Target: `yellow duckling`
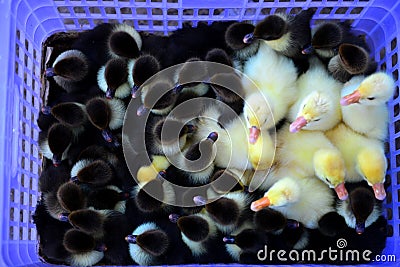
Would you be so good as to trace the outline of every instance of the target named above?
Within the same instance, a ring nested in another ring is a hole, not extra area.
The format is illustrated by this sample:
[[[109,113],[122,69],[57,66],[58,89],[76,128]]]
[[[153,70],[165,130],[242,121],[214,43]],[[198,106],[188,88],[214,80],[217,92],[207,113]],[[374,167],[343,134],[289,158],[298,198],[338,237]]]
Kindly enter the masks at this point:
[[[334,198],[331,190],[327,187],[319,180],[312,177],[308,178],[299,179],[291,177],[284,177],[276,182],[265,194],[264,197],[251,203],[251,209],[256,212],[266,207],[269,207],[281,212],[286,217],[301,222],[306,227],[312,229],[318,228],[318,221],[326,213],[333,211]]]
[[[368,137],[375,138],[382,140],[386,139],[388,131],[389,116],[386,102],[390,100],[394,94],[395,86],[393,78],[387,74],[382,72],[378,72],[367,77],[361,76],[353,77],[345,86],[342,90],[342,97],[340,102],[342,106],[343,120],[344,123],[355,131],[365,135]],[[368,117],[368,121],[364,119]]]
[[[165,156],[160,156],[157,155],[153,156],[152,162],[149,166],[141,166],[137,172],[137,179],[139,183],[144,183],[152,180],[156,178],[159,172],[166,169],[170,166],[170,162],[168,160]]]
[[[368,138],[354,131],[342,123],[326,133],[327,136],[332,142],[339,149],[343,156],[347,172],[345,180],[351,182],[356,182],[366,180],[370,186],[372,186],[374,191],[375,197],[380,200],[385,199],[386,193],[383,184],[385,181],[385,175],[387,167],[387,161],[384,152],[383,142],[377,139]]]

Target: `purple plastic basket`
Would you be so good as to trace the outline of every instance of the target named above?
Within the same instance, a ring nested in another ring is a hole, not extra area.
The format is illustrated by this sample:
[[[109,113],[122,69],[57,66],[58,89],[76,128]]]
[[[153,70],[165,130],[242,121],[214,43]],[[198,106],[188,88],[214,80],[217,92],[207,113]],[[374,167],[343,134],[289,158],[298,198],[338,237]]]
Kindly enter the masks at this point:
[[[400,128],[399,85],[398,41],[400,41],[400,1],[393,0],[217,0],[82,0],[0,0],[1,20],[0,31],[3,40],[0,49],[0,138],[2,142],[0,149],[0,197],[3,201],[0,207],[0,213],[3,217],[0,222],[0,266],[50,266],[41,262],[37,253],[37,233],[31,217],[40,194],[38,190],[38,178],[41,167],[41,161],[38,149],[38,127],[35,125],[41,104],[41,44],[51,34],[61,31],[79,31],[92,28],[100,22],[116,22],[129,24],[141,31],[157,32],[165,34],[182,26],[182,22],[189,22],[196,26],[199,21],[234,20],[256,22],[260,20],[266,15],[278,12],[297,13],[301,8],[318,7],[313,23],[322,20],[352,20],[355,27],[362,33],[367,34],[375,58],[381,68],[394,76],[397,88],[394,98],[389,104],[391,122],[388,148],[390,163],[387,178],[390,184],[385,205],[386,213],[390,226],[390,234],[383,255],[396,255],[396,262],[374,263],[389,266],[400,266],[400,177],[398,173],[400,166],[400,133],[394,129]]]

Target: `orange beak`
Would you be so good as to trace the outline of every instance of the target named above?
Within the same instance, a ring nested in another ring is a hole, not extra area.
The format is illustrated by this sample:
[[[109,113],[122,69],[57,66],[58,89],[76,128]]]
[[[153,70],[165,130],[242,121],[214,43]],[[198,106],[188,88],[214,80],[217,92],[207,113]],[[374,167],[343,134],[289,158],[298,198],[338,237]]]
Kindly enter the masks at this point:
[[[290,132],[295,133],[299,131],[305,126],[307,125],[307,121],[303,116],[299,116],[294,122],[290,124]]]
[[[264,197],[260,199],[251,203],[251,210],[256,212],[266,207],[270,206],[270,199],[268,197]]]
[[[250,131],[249,136],[249,141],[251,144],[255,144],[259,137],[260,133],[261,132],[259,128],[255,126],[253,126],[248,130]]]
[[[361,97],[359,90],[355,90],[354,92],[341,98],[340,103],[343,106],[352,105],[350,104],[358,103]]]
[[[384,200],[386,198],[386,194],[383,183],[377,183],[372,186],[376,199],[380,200]]]
[[[337,185],[334,189],[337,195],[340,200],[346,200],[348,197],[348,193],[347,191],[344,183],[340,183],[342,184]]]

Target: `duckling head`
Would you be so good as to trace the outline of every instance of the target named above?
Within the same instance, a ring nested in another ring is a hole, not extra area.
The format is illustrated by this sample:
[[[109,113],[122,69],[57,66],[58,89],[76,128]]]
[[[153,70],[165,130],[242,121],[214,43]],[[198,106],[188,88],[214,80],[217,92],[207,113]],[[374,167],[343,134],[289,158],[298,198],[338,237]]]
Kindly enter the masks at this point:
[[[81,51],[77,50],[67,50],[59,55],[54,62],[52,68],[46,69],[45,74],[47,78],[51,77],[58,76],[73,82],[78,82],[84,79],[88,75],[89,71],[89,63],[85,55]]]
[[[357,157],[357,161],[358,163],[357,167],[360,173],[368,183],[373,189],[376,199],[380,200],[384,200],[386,196],[385,188],[383,184],[385,181],[385,175],[387,167],[387,163],[386,158],[376,151],[372,149],[365,149],[361,151]]]
[[[96,251],[103,252],[107,250],[107,247],[103,244],[98,244],[92,236],[82,231],[75,229],[69,229],[64,235],[63,244],[66,250],[71,253],[76,254],[83,253],[92,251]]]
[[[327,184],[330,188],[334,188],[335,191],[339,199],[344,200],[348,198],[348,193],[345,187],[344,181],[345,175],[345,165],[343,160],[339,152],[323,149],[316,152],[314,156],[314,166],[315,172],[317,177]]]
[[[105,67],[104,77],[106,81],[108,87],[106,93],[106,97],[109,98],[113,98],[117,89],[128,80],[128,73],[127,71],[128,67],[126,61],[120,58],[113,58],[115,59],[110,59],[107,63]]]
[[[358,88],[353,92],[343,97],[340,102],[342,106],[345,106],[353,104],[358,103],[365,105],[380,105],[384,104],[393,96],[395,85],[392,77],[387,74],[382,72],[372,74],[363,80]]]
[[[315,91],[305,98],[301,104],[300,109],[294,122],[290,126],[290,131],[294,133],[300,131],[301,129],[308,130],[327,130],[335,126],[339,122],[340,118],[340,109],[327,94],[319,91]]]
[[[247,38],[245,39],[244,40],[245,36],[249,36],[253,34],[254,29],[254,25],[247,23],[239,22],[233,24],[229,26],[225,33],[225,39],[227,44],[231,49],[236,50],[240,50],[245,48],[250,45]]]
[[[59,123],[55,123],[49,130],[48,135],[48,144],[50,149],[53,154],[52,161],[54,166],[56,167],[60,165],[63,157],[63,153],[68,149],[73,138],[73,135],[71,130],[67,127]]]
[[[135,29],[129,25],[125,24],[119,24],[115,26],[115,27],[109,37],[108,42],[108,47],[112,56],[121,57],[131,58],[135,58],[139,55],[142,45],[142,40],[139,33]]]
[[[255,93],[246,98],[245,104],[243,112],[245,116],[247,126],[249,130],[249,141],[251,144],[255,144],[260,136],[262,129],[266,130],[274,126],[275,122],[271,111],[265,98],[262,94]]]
[[[148,55],[143,55],[136,59],[134,66],[132,70],[132,76],[134,83],[134,85],[132,89],[132,97],[136,99],[136,94],[139,89],[145,82],[147,80],[158,72],[160,71],[161,67],[159,62],[154,56]]]
[[[266,41],[276,40],[283,36],[288,30],[288,25],[286,21],[282,16],[283,15],[269,15],[271,16],[267,16],[264,20],[257,24],[254,30],[253,37],[256,38],[262,39]]]
[[[373,211],[375,205],[375,201],[373,193],[369,189],[362,187],[357,188],[350,193],[349,200],[350,208],[354,215],[356,222],[356,232],[361,235],[365,229],[365,224],[368,218]]]
[[[300,187],[297,181],[293,178],[289,177],[286,177],[281,179],[277,182],[265,193],[264,197],[258,200],[251,203],[251,210],[256,212],[266,207],[279,207],[289,205],[295,203],[300,200],[301,191]]]

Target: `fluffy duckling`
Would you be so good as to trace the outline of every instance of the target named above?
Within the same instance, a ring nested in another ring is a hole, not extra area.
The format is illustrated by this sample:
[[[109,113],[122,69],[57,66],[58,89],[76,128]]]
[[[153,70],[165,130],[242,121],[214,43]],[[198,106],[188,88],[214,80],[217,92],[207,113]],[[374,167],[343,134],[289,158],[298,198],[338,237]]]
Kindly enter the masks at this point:
[[[80,33],[78,38],[72,45],[72,49],[77,49],[83,52],[93,62],[94,62],[97,68],[103,65],[110,59],[109,48],[107,44],[107,40],[109,37],[114,27],[113,24],[106,23],[102,23],[95,26],[93,29]]]
[[[142,116],[149,110],[156,115],[167,115],[172,109],[177,101],[179,92],[173,82],[169,80],[154,79],[143,87],[141,91],[141,99],[142,105],[138,108],[137,113],[138,116]]]
[[[290,106],[295,102],[297,96],[296,79],[297,78],[296,69],[292,61],[284,56],[280,55],[263,42],[256,55],[247,60],[246,64],[243,71],[247,76],[242,78],[243,88],[246,88],[246,96],[243,114],[245,115],[247,127],[251,129],[255,126],[257,130],[265,131],[273,127],[286,116]],[[258,120],[258,125],[255,124]]]
[[[100,130],[105,141],[109,143],[114,142],[114,143],[118,142],[113,135],[111,131],[116,130],[122,127],[123,122],[125,114],[126,108],[124,104],[121,100],[115,99],[105,99],[101,97],[97,97],[92,99],[86,103],[86,110],[90,121],[94,126]]]
[[[208,84],[204,83],[208,78],[208,72],[205,64],[198,58],[190,58],[184,62],[175,73],[174,80],[176,84],[175,86],[179,93],[184,93],[182,94],[188,93],[194,96],[202,96],[206,95],[209,89]]]
[[[88,119],[85,107],[84,105],[76,102],[63,102],[65,103],[60,103],[50,108],[51,115],[64,125],[70,128],[74,133],[74,135],[77,135],[83,131],[84,131],[84,127]]]
[[[198,214],[183,216],[179,216],[175,214],[171,214],[169,217],[172,222],[176,222],[181,233],[181,237],[183,241],[189,248],[193,257],[194,262],[198,263],[227,262],[227,255],[221,250],[223,246],[222,238],[219,234],[215,225],[211,218],[204,214],[200,213]]]
[[[141,86],[151,77],[161,70],[161,67],[159,61],[154,56],[150,55],[143,55],[138,58],[137,58],[133,67],[131,75],[128,76],[128,80],[130,84],[133,84],[132,91],[131,90],[132,98],[136,98],[137,91],[139,90],[140,86]]]
[[[140,35],[134,28],[129,25],[125,24],[115,24],[108,38],[108,42],[107,42],[109,54],[111,57],[116,58],[122,57],[131,59],[136,58],[139,56],[142,45],[142,39]]]
[[[87,206],[99,210],[107,209],[108,210],[114,210],[119,212],[124,213],[126,208],[126,200],[130,197],[130,193],[123,191],[118,187],[114,185],[109,185],[103,188],[97,188],[91,191],[87,196]]]
[[[164,230],[160,226],[153,222],[147,222],[140,225],[133,231],[131,235],[127,235],[125,239],[129,244],[129,252],[133,261],[139,265],[143,266],[165,264],[183,264],[187,256],[186,253],[187,249],[181,240],[178,239],[177,229],[169,231]],[[177,248],[181,253],[176,253]]]
[[[332,76],[339,81],[343,82],[347,82],[352,76],[357,75],[364,74],[368,75],[376,71],[377,63],[370,58],[368,51],[361,47],[356,45],[350,44],[341,44],[339,47],[338,54],[329,60],[328,69]]]
[[[148,152],[152,155],[164,155],[168,157],[176,154],[182,151],[187,143],[187,139],[195,130],[195,125],[190,124],[186,124],[181,121],[174,118],[168,117],[166,118],[162,117],[151,126],[151,133],[146,133],[146,147]]]
[[[257,228],[270,233],[278,234],[282,233],[283,229],[287,227],[290,228],[298,228],[300,224],[297,220],[288,219],[280,212],[271,208],[265,208],[260,210],[254,214],[254,223]]]
[[[253,34],[250,38],[246,38],[247,43],[253,38],[264,40],[271,48],[294,60],[294,61],[299,73],[303,73],[308,70],[309,65],[306,57],[302,52],[302,50],[311,44],[311,34],[310,21],[315,12],[316,11],[312,9],[303,10],[294,16],[283,13],[278,13],[268,16],[256,25]]]
[[[228,27],[225,33],[225,40],[227,44],[233,51],[233,66],[237,69],[241,71],[243,70],[243,67],[247,60],[249,58],[255,55],[259,49],[260,41],[256,40],[250,43],[246,41],[251,37],[254,30],[255,26],[251,24],[242,22],[236,22]]]
[[[382,214],[382,202],[375,199],[374,194],[371,188],[364,183],[357,183],[351,186],[348,200],[344,201],[338,202],[336,207],[337,213],[343,217],[348,227],[353,228],[359,234],[364,233],[365,229],[378,220],[378,219]]]
[[[213,219],[219,231],[220,231],[224,234],[230,234],[238,228],[246,220],[250,217],[250,212],[249,214],[248,208],[251,202],[252,198],[247,192],[231,192],[226,194],[222,197],[214,201],[211,201],[205,205],[205,208],[210,217]]]
[[[326,135],[331,141],[340,151],[344,160],[346,168],[346,173],[345,182],[356,182],[366,180],[373,188],[376,199],[382,200],[387,196],[384,187],[385,175],[387,167],[387,160],[385,156],[383,142],[376,139],[368,138],[355,132],[344,124],[340,124],[333,129],[327,132]]]
[[[97,80],[99,88],[103,91],[108,99],[114,98],[114,96],[120,99],[123,99],[130,95],[133,84],[128,83],[128,77],[132,72],[135,61],[131,60],[128,61],[124,59],[120,58],[112,58],[103,66],[99,70],[97,74]]]
[[[317,229],[319,219],[326,213],[333,211],[334,198],[330,189],[325,186],[322,182],[314,178],[306,178],[300,179],[288,177],[284,177],[278,181],[265,193],[264,197],[251,203],[251,209],[256,212],[266,207],[270,207],[280,212],[289,219],[292,219],[302,223],[306,228]],[[306,192],[314,192],[313,194],[309,194]]]
[[[101,160],[95,160],[81,159],[72,167],[70,175],[72,181],[79,184],[83,183],[84,184],[88,184],[94,187],[100,187],[108,184],[114,179],[114,175],[113,171],[109,165],[105,162]]]
[[[216,153],[216,146],[214,145],[218,138],[218,132],[212,132],[204,139],[192,145],[183,152],[183,156],[178,158],[177,161],[180,172],[186,176],[190,183],[195,185],[204,184],[208,183],[214,170],[214,160]]]
[[[45,71],[45,76],[48,78],[53,78],[56,83],[69,93],[76,92],[88,87],[93,80],[91,76],[93,76],[92,72],[94,72],[93,67],[88,59],[85,54],[78,50],[68,50],[62,53],[57,57],[53,63],[51,68],[47,68]]]
[[[75,229],[69,229],[65,234],[63,240],[63,247],[71,254],[66,261],[72,266],[92,266],[96,264],[102,260],[105,252],[107,248],[102,243],[98,243],[92,236],[82,231]]]
[[[358,36],[356,36],[351,32],[352,28],[350,23],[347,21],[338,23],[334,22],[325,22],[321,24],[314,28],[312,35],[311,46],[303,49],[302,53],[309,54],[315,52],[319,58],[325,62],[336,55],[338,52],[338,47],[343,43],[348,43],[357,45],[362,47],[368,50],[368,47],[364,39]]]
[[[392,77],[383,72],[379,72],[366,77],[360,76],[352,78],[342,89],[342,98],[340,102],[342,106],[342,112],[343,122],[357,132],[371,138],[375,138],[381,140],[386,140],[389,116],[386,102],[392,98],[395,89],[395,85]],[[360,120],[361,117],[368,117],[368,124],[364,120]]]
[[[57,124],[52,125],[48,131],[49,132],[43,132],[43,131],[39,133],[39,141],[40,153],[45,157],[51,160],[55,167],[59,166],[63,160],[67,159],[68,155],[68,151],[70,146],[73,139],[73,134],[71,130],[67,127],[59,123],[55,123]]]
[[[45,206],[41,200],[37,205],[34,213],[32,217],[37,230],[38,236],[40,238],[39,247],[40,250],[46,258],[47,260],[51,260],[55,264],[61,264],[66,261],[69,255],[68,251],[64,247],[62,242],[64,233],[72,227],[70,224],[58,221],[50,216]]]

